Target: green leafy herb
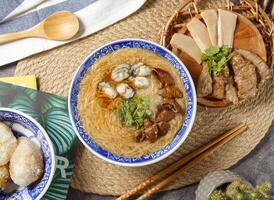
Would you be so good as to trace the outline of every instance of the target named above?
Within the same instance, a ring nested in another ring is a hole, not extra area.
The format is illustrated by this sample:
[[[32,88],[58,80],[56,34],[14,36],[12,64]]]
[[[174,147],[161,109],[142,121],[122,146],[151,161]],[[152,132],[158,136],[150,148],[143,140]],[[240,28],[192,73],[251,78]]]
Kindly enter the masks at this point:
[[[215,75],[219,74],[223,70],[225,65],[229,59],[229,54],[230,50],[229,46],[225,45],[221,47],[217,46],[214,46],[207,49],[206,49],[204,53],[202,53],[201,58],[204,61],[206,61],[206,65],[209,72]]]
[[[136,96],[131,99],[126,99],[122,100],[121,104],[117,110],[116,111],[117,115],[124,126],[128,127],[133,126],[137,126],[135,127],[139,128],[144,125],[144,120],[149,116],[151,115],[150,106],[150,102],[148,98],[146,97],[136,95]]]

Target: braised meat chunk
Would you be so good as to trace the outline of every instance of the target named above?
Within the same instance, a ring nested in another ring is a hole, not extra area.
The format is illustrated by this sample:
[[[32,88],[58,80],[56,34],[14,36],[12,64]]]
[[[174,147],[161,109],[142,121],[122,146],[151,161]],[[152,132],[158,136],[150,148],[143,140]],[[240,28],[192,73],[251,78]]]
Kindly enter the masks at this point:
[[[255,96],[258,90],[257,88],[257,84],[256,69],[255,65],[250,62],[244,58],[239,54],[235,52],[230,61],[234,74],[234,79],[236,83],[238,90],[238,96],[240,99],[244,99]]]
[[[160,90],[159,91],[159,95],[163,97],[164,98],[172,99],[175,98],[181,98],[183,97],[183,93],[179,90],[180,89],[174,86],[168,86],[170,87],[166,87]]]
[[[158,111],[159,109],[160,111],[166,109],[172,110],[175,113],[179,113],[183,111],[183,108],[179,105],[175,99],[164,99],[158,107]]]
[[[175,114],[172,110],[168,109],[164,109],[164,110],[159,111],[156,115],[155,121],[157,122],[161,122],[161,121],[165,122],[169,122],[170,121],[174,118],[175,118]]]
[[[162,85],[162,87],[171,86],[171,85],[175,85],[174,79],[173,78],[170,73],[169,73],[166,71],[159,68],[154,68],[152,72],[153,75],[159,80]]]

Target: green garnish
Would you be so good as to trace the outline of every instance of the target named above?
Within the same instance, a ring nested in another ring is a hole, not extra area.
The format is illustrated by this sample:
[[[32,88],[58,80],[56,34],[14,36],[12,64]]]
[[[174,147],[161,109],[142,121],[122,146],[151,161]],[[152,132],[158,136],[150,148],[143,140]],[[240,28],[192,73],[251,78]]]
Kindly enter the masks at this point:
[[[136,126],[138,128],[142,127],[146,118],[151,115],[150,107],[150,103],[149,98],[137,95],[130,99],[123,99],[120,106],[119,107],[116,111],[117,115],[124,126],[128,127],[132,126]]]
[[[221,47],[217,46],[214,46],[207,49],[206,49],[204,53],[202,53],[201,58],[204,61],[206,61],[206,65],[209,72],[215,75],[217,75],[223,70],[225,65],[229,59],[229,54],[230,50],[229,46],[225,45]]]

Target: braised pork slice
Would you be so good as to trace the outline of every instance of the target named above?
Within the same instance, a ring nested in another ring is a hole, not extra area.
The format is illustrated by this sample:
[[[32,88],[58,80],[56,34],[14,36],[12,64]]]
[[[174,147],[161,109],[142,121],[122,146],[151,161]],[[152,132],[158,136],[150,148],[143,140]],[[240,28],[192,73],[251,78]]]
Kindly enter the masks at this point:
[[[180,89],[174,86],[167,86],[169,87],[164,87],[164,88],[159,90],[159,95],[163,97],[164,98],[172,99],[177,98],[181,98],[183,97],[183,93],[180,90]]]
[[[175,83],[173,77],[166,71],[159,68],[154,68],[152,72],[152,73],[161,83],[163,88],[164,87],[174,85],[175,85]]]
[[[230,61],[234,74],[234,79],[236,83],[238,90],[238,96],[240,99],[244,99],[255,96],[258,90],[257,87],[257,81],[255,65],[250,62],[244,58],[239,54],[235,51]]]
[[[223,99],[225,95],[225,80],[223,74],[219,74],[217,75],[213,75],[212,77],[213,81],[212,90],[212,95],[210,95],[214,98],[219,99]]]
[[[232,75],[230,73],[229,67],[226,65],[225,65],[222,73],[225,79],[225,98],[228,102],[232,102],[234,104],[238,103],[239,99],[238,101],[237,91],[235,87],[234,86],[234,81]]]
[[[197,85],[197,93],[199,97],[204,97],[210,95],[212,92],[212,79],[210,74],[206,66],[204,65],[203,64],[203,68],[198,80]]]
[[[241,49],[240,49],[235,50],[235,51],[255,65],[256,67],[257,75],[258,73],[260,80],[258,81],[262,83],[266,80],[270,79],[272,76],[272,72],[271,68],[269,68],[265,62],[258,56],[248,51]]]

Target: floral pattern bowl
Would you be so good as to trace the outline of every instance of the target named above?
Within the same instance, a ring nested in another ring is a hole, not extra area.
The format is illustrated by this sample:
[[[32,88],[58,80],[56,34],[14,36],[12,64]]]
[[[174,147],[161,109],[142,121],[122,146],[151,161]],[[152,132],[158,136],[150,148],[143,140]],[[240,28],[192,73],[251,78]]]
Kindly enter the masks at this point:
[[[35,120],[22,112],[13,109],[5,108],[0,108],[0,121],[8,125],[12,130],[14,134],[17,138],[23,136],[30,138],[33,142],[39,146],[41,150],[43,155],[44,165],[44,171],[43,175],[40,180],[33,184],[27,187],[21,188],[17,188],[16,191],[12,190],[12,192],[0,193],[0,200],[17,200],[21,199],[28,200],[36,200],[41,199],[46,192],[52,181],[55,171],[55,156],[54,149],[52,145],[51,141],[47,134],[40,124]]]
[[[97,49],[90,54],[80,66],[73,77],[70,89],[68,102],[71,121],[74,129],[78,137],[88,150],[104,160],[117,165],[134,167],[147,165],[155,163],[165,158],[174,152],[178,148],[179,148],[189,134],[195,119],[197,103],[196,97],[195,86],[189,73],[185,66],[172,52],[156,43],[150,41],[139,39],[124,39],[122,40],[114,41],[103,46]],[[162,149],[153,153],[139,157],[134,158],[126,157],[114,154],[104,149],[98,145],[96,143],[85,131],[81,122],[77,107],[79,90],[81,82],[85,75],[92,67],[96,61],[106,55],[123,48],[137,48],[150,51],[166,59],[175,67],[183,81],[188,100],[188,104],[186,110],[186,114],[184,120],[180,129],[170,144],[169,144]]]

